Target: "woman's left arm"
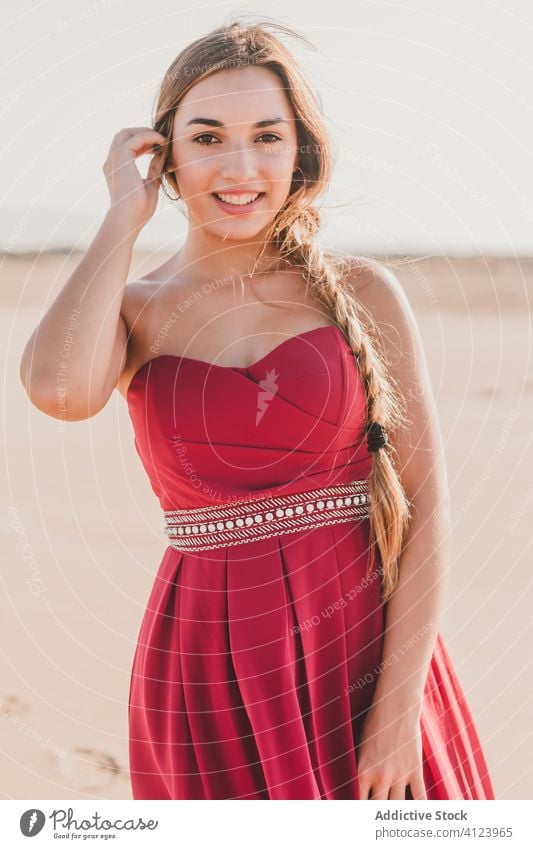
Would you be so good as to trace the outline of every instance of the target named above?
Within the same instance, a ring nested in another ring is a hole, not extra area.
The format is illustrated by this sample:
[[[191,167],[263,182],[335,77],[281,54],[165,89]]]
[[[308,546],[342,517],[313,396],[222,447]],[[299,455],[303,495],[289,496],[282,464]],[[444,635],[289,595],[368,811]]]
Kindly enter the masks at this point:
[[[372,798],[403,798],[404,785],[410,782],[413,798],[425,798],[421,764],[420,719],[424,689],[439,627],[445,592],[445,579],[450,556],[451,513],[443,446],[422,342],[413,312],[398,280],[388,268],[377,266],[369,284],[356,295],[375,318],[381,333],[381,342],[388,367],[406,403],[406,426],[389,437],[396,450],[397,470],[411,507],[412,518],[400,560],[398,586],[387,603],[383,654],[371,707],[365,719],[363,746],[364,763],[375,780],[378,769],[380,785]]]

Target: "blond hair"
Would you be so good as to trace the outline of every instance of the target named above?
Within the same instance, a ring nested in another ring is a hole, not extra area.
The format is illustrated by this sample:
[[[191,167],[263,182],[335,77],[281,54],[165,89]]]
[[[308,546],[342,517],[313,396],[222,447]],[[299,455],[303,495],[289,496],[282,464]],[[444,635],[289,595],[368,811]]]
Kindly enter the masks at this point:
[[[329,184],[333,158],[323,119],[320,99],[308,84],[294,57],[274,33],[296,37],[309,44],[303,36],[283,24],[264,20],[249,25],[239,19],[215,29],[184,48],[168,68],[157,95],[153,128],[171,140],[174,114],[180,101],[194,84],[220,70],[254,65],[268,68],[280,78],[297,120],[298,164],[286,202],[278,212],[264,241],[263,252],[269,243],[275,246],[281,260],[293,268],[299,269],[312,293],[325,307],[352,347],[366,393],[367,411],[365,430],[372,423],[379,422],[388,433],[405,424],[405,404],[396,382],[388,375],[377,327],[372,317],[355,296],[358,278],[364,279],[374,264],[374,259],[323,251],[314,240],[321,223],[319,211],[312,203]],[[399,574],[399,561],[411,517],[410,506],[394,464],[394,449],[389,439],[386,445],[374,453],[369,485],[371,498],[370,545],[376,554],[381,578],[382,601],[387,602],[397,585]],[[168,186],[180,197],[175,173],[167,167],[171,159],[171,144],[161,150],[163,190]],[[374,565],[369,557],[368,577]]]

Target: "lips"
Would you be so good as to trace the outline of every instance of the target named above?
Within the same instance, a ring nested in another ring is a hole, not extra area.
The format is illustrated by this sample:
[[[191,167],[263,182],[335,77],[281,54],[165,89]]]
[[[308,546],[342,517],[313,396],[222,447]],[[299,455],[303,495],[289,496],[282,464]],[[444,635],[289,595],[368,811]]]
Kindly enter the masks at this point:
[[[244,214],[255,210],[262,200],[265,195],[265,192],[260,192],[255,200],[244,204],[234,204],[223,201],[216,193],[212,193],[212,196],[219,207],[220,207],[225,211],[231,214]],[[252,192],[243,192],[245,191],[233,194],[249,195],[254,193]]]

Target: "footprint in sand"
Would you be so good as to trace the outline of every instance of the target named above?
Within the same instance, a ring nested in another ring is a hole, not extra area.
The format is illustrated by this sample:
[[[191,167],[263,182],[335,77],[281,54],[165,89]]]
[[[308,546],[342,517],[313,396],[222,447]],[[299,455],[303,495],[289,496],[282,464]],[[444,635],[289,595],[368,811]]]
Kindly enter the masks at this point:
[[[15,695],[9,694],[0,697],[0,717],[4,716],[8,718],[12,716],[20,716],[27,713],[30,709],[30,705]]]
[[[105,752],[88,747],[77,747],[66,751],[65,756],[60,759],[60,767],[62,775],[78,790],[97,791],[106,787],[117,778],[124,775],[124,771],[114,757]]]

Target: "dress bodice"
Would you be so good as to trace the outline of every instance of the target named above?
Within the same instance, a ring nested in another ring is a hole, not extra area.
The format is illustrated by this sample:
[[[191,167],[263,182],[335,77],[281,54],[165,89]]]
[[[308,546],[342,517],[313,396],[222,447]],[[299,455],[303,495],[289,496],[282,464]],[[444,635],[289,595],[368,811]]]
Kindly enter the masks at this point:
[[[366,418],[366,397],[356,358],[342,331],[336,325],[326,325],[292,336],[247,368],[222,366],[184,356],[159,355],[145,363],[133,376],[127,391],[127,403],[134,430],[136,449],[163,510],[175,510],[231,502],[248,496],[270,497],[369,478],[373,459],[368,450],[364,430]]]

